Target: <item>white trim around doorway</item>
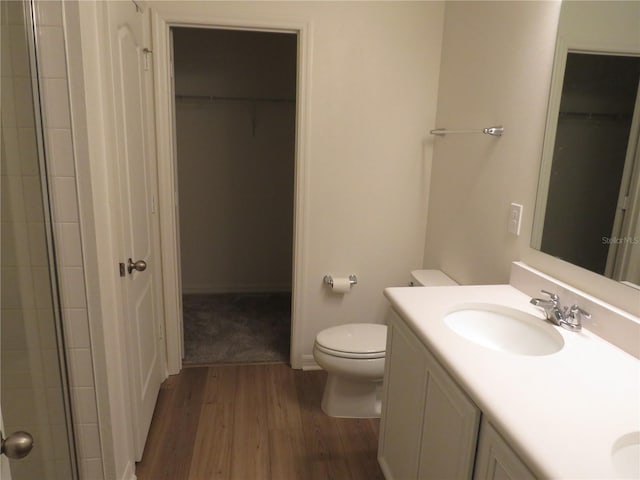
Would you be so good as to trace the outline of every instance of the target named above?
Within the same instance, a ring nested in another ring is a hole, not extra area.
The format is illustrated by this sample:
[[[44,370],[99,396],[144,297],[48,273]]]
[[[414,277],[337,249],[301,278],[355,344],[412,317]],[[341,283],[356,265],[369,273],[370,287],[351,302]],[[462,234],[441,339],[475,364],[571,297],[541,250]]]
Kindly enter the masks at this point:
[[[308,189],[307,145],[308,105],[310,76],[311,26],[308,22],[274,22],[200,17],[194,18],[192,14],[165,16],[152,9],[152,20],[155,90],[156,130],[158,173],[159,211],[160,224],[165,334],[167,353],[167,374],[176,374],[182,369],[183,345],[179,237],[177,180],[174,129],[173,100],[172,96],[170,28],[176,26],[184,27],[217,28],[287,33],[296,34],[298,39],[296,121],[293,254],[290,363],[293,368],[302,368],[302,331],[301,324],[305,289],[304,284],[306,237],[308,230],[303,212],[307,210],[305,193]]]

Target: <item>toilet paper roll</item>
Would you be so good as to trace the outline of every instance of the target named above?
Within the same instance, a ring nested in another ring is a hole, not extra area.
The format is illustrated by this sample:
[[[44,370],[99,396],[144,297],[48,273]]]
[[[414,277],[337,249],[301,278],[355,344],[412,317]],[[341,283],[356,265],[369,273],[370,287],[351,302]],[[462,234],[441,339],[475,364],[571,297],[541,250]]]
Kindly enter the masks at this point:
[[[348,277],[333,277],[332,292],[344,294],[349,292],[351,287],[351,283]]]

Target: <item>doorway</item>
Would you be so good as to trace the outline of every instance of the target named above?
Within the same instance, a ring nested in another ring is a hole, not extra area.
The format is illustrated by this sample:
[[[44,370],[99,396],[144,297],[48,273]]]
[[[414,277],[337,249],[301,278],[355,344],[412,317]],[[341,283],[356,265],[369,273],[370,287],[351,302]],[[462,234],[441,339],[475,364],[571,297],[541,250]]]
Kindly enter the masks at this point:
[[[173,40],[176,155],[183,316],[184,364],[288,361],[290,349],[296,123],[297,34],[289,33],[227,29],[172,27]]]

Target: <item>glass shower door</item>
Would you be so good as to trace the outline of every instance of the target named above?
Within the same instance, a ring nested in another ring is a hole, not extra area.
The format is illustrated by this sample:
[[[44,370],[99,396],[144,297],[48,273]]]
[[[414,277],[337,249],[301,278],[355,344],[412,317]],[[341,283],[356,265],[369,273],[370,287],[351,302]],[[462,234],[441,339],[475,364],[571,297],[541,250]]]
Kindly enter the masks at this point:
[[[32,18],[32,6],[29,1],[0,1],[1,50],[0,83],[1,90],[0,217],[0,405],[3,421],[2,434],[3,438],[16,431],[27,431],[34,437],[33,450],[23,459],[9,459],[3,454],[0,474],[3,480],[67,480],[77,478],[77,474],[66,371],[60,311],[58,298],[43,143]]]

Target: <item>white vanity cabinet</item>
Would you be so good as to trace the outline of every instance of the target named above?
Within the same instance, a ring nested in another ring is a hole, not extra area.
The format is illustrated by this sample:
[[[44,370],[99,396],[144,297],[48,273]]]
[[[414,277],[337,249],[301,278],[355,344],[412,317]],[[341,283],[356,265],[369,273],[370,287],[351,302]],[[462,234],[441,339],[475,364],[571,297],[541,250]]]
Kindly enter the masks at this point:
[[[467,479],[472,478],[480,414],[476,406],[448,375],[415,335],[394,312],[388,326],[384,390],[378,459],[387,480],[432,479],[438,478]]]
[[[483,419],[481,427],[474,476],[474,480],[535,480],[535,477],[506,442],[487,420]]]
[[[633,462],[632,453],[640,420],[640,385],[630,379],[640,378],[640,360],[617,349],[585,328],[579,334],[545,324],[539,314],[540,326],[562,336],[562,347],[552,354],[536,355],[518,351],[492,349],[481,342],[484,327],[490,339],[505,329],[477,323],[474,335],[464,336],[447,321],[447,315],[456,311],[493,308],[511,311],[515,322],[521,314],[539,313],[529,304],[529,296],[509,285],[463,286],[414,288],[392,287],[385,289],[385,297],[390,301],[392,314],[387,317],[388,334],[378,457],[381,469],[387,480],[445,479],[512,480],[539,478],[638,478],[637,462]],[[535,335],[512,334],[500,340],[510,347],[520,340],[533,345]],[[559,402],[549,409],[547,398],[590,398],[591,402]],[[630,318],[629,334],[637,331],[636,317]],[[595,311],[600,307],[593,302],[589,308]],[[602,321],[615,317],[603,314]]]

